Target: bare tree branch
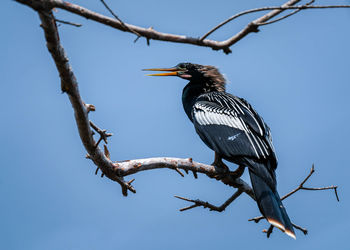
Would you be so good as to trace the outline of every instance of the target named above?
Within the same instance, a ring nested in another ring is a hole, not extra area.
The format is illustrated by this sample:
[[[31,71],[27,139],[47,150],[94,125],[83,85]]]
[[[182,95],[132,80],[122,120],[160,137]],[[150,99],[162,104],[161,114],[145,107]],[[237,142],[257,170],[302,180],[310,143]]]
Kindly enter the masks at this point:
[[[257,12],[272,10],[271,12],[256,20],[250,23],[251,24],[255,24],[265,22],[270,19],[279,14],[287,8],[301,1],[302,0],[291,0],[281,6],[265,7],[246,10],[232,16],[216,26],[200,38],[202,41],[215,31],[217,30],[226,24],[236,19],[241,16]],[[240,33],[244,33],[243,31],[250,25],[248,24],[244,30],[240,31]]]
[[[96,148],[102,140],[107,144],[108,144],[107,138],[113,135],[112,133],[107,133],[107,131],[105,130],[103,130],[99,128],[91,121],[90,120],[90,125],[100,136],[99,140],[98,141],[95,146]]]
[[[238,190],[225,202],[220,206],[216,206],[208,202],[197,199],[195,200],[186,198],[179,196],[175,196],[176,198],[190,202],[195,204],[180,209],[181,212],[197,207],[201,207],[208,208],[212,211],[222,212],[237,198],[244,192],[244,189],[238,188]],[[307,190],[321,190],[334,189],[338,202],[339,200],[336,191],[337,186],[324,187],[318,188],[306,188],[303,186],[315,171],[313,165],[310,172],[304,180],[300,183],[298,187],[281,198],[281,201],[285,199],[302,189]],[[297,225],[292,222],[293,227],[303,232],[305,236],[308,232],[308,230]],[[268,239],[273,231],[274,226],[270,225],[268,229],[264,229],[263,232],[267,234]],[[248,221],[253,221],[256,223],[265,218],[264,216],[260,216],[249,219]],[[251,198],[255,199],[254,197]]]
[[[294,5],[302,0],[290,0],[281,6],[259,8],[242,12],[230,18],[216,27],[201,38],[195,38],[187,36],[165,33],[159,32],[151,28],[145,28],[121,22],[120,20],[111,18],[100,14],[78,5],[60,0],[14,0],[20,3],[27,5],[35,10],[40,11],[44,10],[46,11],[55,8],[59,8],[106,25],[122,31],[134,33],[136,32],[141,37],[146,37],[148,45],[150,39],[178,43],[184,43],[198,46],[209,47],[215,50],[222,50],[227,54],[231,53],[230,46],[236,43],[250,33],[254,32],[258,32],[259,25],[264,23],[286,10],[289,9],[303,9],[312,8],[316,9],[333,8],[349,8],[350,5],[341,5],[337,6],[333,5],[325,6],[304,6],[306,5],[292,7]],[[247,26],[227,40],[219,41],[204,39],[210,34],[227,23],[242,15],[260,11],[265,11],[267,10],[272,10],[272,11],[257,19],[249,23]]]
[[[184,159],[178,158],[174,158],[161,157],[157,158],[152,158],[132,160],[122,161],[114,163],[116,174],[119,176],[125,176],[137,173],[138,172],[149,170],[164,168],[172,169],[176,171],[176,169],[181,169],[185,171],[191,171],[194,173],[202,173],[207,175],[208,177],[220,180],[225,184],[235,188],[239,188],[253,199],[255,199],[253,191],[249,185],[244,181],[231,175],[232,172],[226,173],[222,168],[193,161],[191,158]]]
[[[276,7],[270,12],[250,23],[238,33],[227,40],[222,42],[163,33],[157,32],[151,28],[147,29],[129,24],[123,23],[105,3],[101,0],[116,19],[113,19],[91,11],[80,6],[60,0],[15,0],[18,2],[25,4],[37,11],[39,15],[47,44],[47,47],[55,63],[61,79],[61,90],[67,94],[74,110],[75,118],[81,140],[87,152],[86,158],[91,159],[97,167],[96,172],[100,169],[102,173],[101,178],[105,175],[110,179],[117,182],[121,185],[123,195],[126,196],[128,190],[135,193],[136,191],[131,184],[135,180],[125,181],[123,177],[143,171],[164,168],[171,169],[184,176],[180,169],[184,170],[185,172],[192,171],[195,178],[197,178],[197,173],[202,173],[225,184],[238,189],[227,201],[220,206],[216,206],[200,200],[193,200],[176,196],[179,198],[195,204],[180,210],[182,211],[196,207],[201,206],[217,211],[222,211],[239,196],[243,193],[245,193],[255,200],[254,192],[250,186],[238,176],[242,169],[233,172],[216,166],[195,162],[190,158],[186,159],[174,158],[154,158],[112,162],[108,148],[105,144],[103,152],[99,146],[102,140],[107,144],[107,137],[112,135],[97,127],[94,123],[90,121],[88,115],[90,111],[94,111],[95,107],[91,104],[85,104],[80,95],[78,87],[78,83],[69,63],[69,61],[61,44],[56,24],[56,20],[52,12],[52,8],[60,8],[76,14],[96,21],[123,31],[134,33],[146,38],[147,40],[152,39],[210,47],[216,50],[222,49],[226,53],[230,52],[229,47],[247,35],[252,32],[258,32],[257,27],[268,23],[267,21],[271,19],[287,9],[294,9],[298,10],[311,7],[316,8],[346,8],[350,6],[310,6],[306,5],[300,6],[292,6],[301,0],[291,0],[280,7]],[[286,195],[282,199],[286,198],[300,190],[319,190],[334,189],[338,201],[337,186],[333,186],[320,188],[308,188],[303,186],[314,172],[314,168],[312,168],[310,173],[301,183],[297,188]],[[101,136],[96,143],[93,137],[94,134],[91,127]],[[235,15],[237,16],[263,10],[248,11]],[[258,222],[264,217],[259,216],[250,220]],[[307,230],[293,224],[295,228],[307,233]],[[274,227],[270,227],[266,232],[269,237],[272,232]]]
[[[310,188],[304,187],[304,185],[306,182],[311,176],[315,171],[314,168],[314,164],[313,164],[309,174],[308,175],[300,184],[297,188],[293,190],[289,193],[285,195],[280,199],[283,200],[287,198],[293,194],[300,190],[309,190],[313,191],[326,190],[332,189],[334,190],[337,201],[339,202],[339,199],[337,191],[337,186],[322,187],[318,188]]]
[[[309,179],[313,174],[315,172],[314,165],[314,163],[309,173],[304,179],[298,186],[298,187],[293,190],[282,197],[281,200],[283,200],[289,197],[295,193],[300,190],[308,190],[313,191],[328,190],[332,189],[334,190],[337,201],[339,202],[339,199],[337,191],[337,186],[333,186],[316,188],[308,188],[304,187],[304,185]],[[259,221],[263,219],[266,217],[262,216],[258,216],[250,219],[247,221],[253,221],[256,223],[261,222]],[[306,235],[308,233],[307,229],[301,227],[295,224],[293,224],[293,227],[301,231]],[[267,233],[267,237],[269,237],[273,230],[274,225],[270,225],[269,229],[267,230],[262,231],[266,233]]]
[[[195,204],[184,208],[182,208],[180,210],[181,212],[187,210],[197,207],[202,206],[205,208],[209,208],[212,212],[213,211],[221,212],[225,210],[227,206],[228,206],[237,198],[242,194],[244,190],[240,188],[238,188],[238,190],[226,201],[220,206],[216,206],[209,203],[210,202],[205,202],[199,199],[195,200],[190,199],[178,196],[173,196],[179,199],[194,203]]]
[[[96,143],[93,138],[88,117],[87,109],[79,94],[78,84],[75,76],[69,64],[69,61],[62,46],[61,46],[56,24],[54,18],[53,13],[50,11],[45,12],[39,11],[39,16],[42,22],[41,27],[43,28],[47,44],[47,47],[53,59],[60,74],[62,91],[67,93],[68,96],[74,110],[76,123],[78,127],[79,134],[83,144],[88,153],[89,157],[101,170],[109,178],[119,183],[122,187],[123,195],[127,195],[127,191],[136,192],[134,188],[129,183],[125,182],[123,178],[116,175],[114,169],[114,164],[102,152],[99,147],[96,147]]]
[[[283,16],[279,18],[273,19],[273,20],[262,23],[259,23],[259,26],[266,25],[270,24],[275,23],[282,20],[287,18],[291,16],[296,14],[302,10],[307,8],[307,6],[310,6],[313,2],[314,4],[315,0],[311,0],[311,1],[307,3],[299,8],[290,13]]]
[[[224,21],[213,28],[199,39],[203,41],[206,38],[211,34],[226,24],[244,15],[259,12],[273,10],[267,14],[249,23],[259,26],[270,24],[282,20],[295,14],[301,10],[308,9],[319,9],[342,8],[350,8],[350,5],[335,5],[315,6],[309,5],[315,1],[311,1],[305,5],[293,6],[294,5],[302,0],[292,0],[281,6],[264,7],[247,10],[241,12],[232,16]],[[290,10],[291,9],[297,10],[280,18],[274,20],[270,22],[266,22],[286,10]],[[242,32],[250,25],[248,24],[246,28],[240,32]]]

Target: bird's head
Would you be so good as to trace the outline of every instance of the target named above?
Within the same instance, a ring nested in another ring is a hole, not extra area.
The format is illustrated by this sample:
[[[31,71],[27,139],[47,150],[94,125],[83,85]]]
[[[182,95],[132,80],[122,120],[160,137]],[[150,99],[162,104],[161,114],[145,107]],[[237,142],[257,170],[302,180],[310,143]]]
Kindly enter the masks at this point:
[[[165,73],[148,74],[148,76],[176,76],[188,80],[190,80],[190,84],[200,85],[211,90],[221,91],[225,91],[225,79],[215,66],[203,65],[188,63],[178,63],[175,67],[167,68],[161,68],[143,69],[146,71],[168,71]]]

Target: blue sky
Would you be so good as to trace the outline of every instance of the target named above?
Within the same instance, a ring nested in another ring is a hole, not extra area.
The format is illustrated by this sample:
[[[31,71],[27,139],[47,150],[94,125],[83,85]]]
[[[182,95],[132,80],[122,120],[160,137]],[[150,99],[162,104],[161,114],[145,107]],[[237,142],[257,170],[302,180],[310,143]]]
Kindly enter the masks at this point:
[[[94,104],[97,110],[89,116],[97,125],[115,134],[108,142],[112,160],[120,160],[161,156],[190,157],[197,161],[211,163],[214,155],[200,140],[182,109],[181,92],[187,81],[173,77],[163,78],[145,77],[142,68],[167,67],[182,62],[216,65],[229,81],[228,92],[246,98],[264,118],[271,128],[279,161],[277,172],[279,193],[282,195],[294,188],[307,174],[313,162],[317,170],[307,186],[339,185],[339,204],[331,191],[313,192],[301,191],[284,202],[292,221],[310,230],[307,237],[298,231],[296,242],[276,230],[269,239],[260,231],[268,226],[266,222],[253,223],[246,220],[259,214],[256,204],[246,196],[242,196],[221,214],[200,208],[181,213],[178,209],[189,204],[172,197],[176,195],[207,200],[215,204],[221,204],[233,193],[232,189],[203,176],[196,180],[190,175],[182,178],[174,171],[162,170],[140,173],[134,176],[137,193],[123,198],[118,184],[95,175],[95,166],[87,160],[75,126],[72,109],[66,95],[61,94],[58,74],[47,50],[38,17],[32,10],[13,1],[2,1],[1,6],[0,25],[1,29],[0,92],[1,117],[0,130],[1,145],[0,150],[2,170],[0,176],[0,249],[169,249],[312,249],[348,249],[349,173],[348,164],[349,146],[349,83],[350,33],[348,28],[350,10],[307,10],[281,22],[261,28],[261,33],[251,34],[230,49],[234,52],[229,55],[206,48],[155,41],[148,46],[143,38],[134,44],[135,35],[118,31],[59,10],[56,18],[82,23],[84,27],[79,28],[63,25],[59,27],[61,39],[79,83],[81,93],[85,102]],[[284,1],[191,1],[179,0],[175,2],[151,0],[138,2],[116,1],[110,5],[125,22],[146,27],[152,26],[160,31],[198,37],[223,20],[237,12],[250,8],[280,4]],[[238,31],[258,14],[241,18],[213,34],[210,38],[223,40]],[[73,1],[108,16],[100,1]],[[350,1],[338,1],[340,5]]]

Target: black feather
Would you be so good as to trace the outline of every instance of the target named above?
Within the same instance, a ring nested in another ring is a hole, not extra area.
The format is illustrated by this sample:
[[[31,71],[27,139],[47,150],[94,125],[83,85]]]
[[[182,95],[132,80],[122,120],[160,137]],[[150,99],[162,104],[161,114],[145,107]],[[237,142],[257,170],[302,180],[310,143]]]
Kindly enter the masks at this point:
[[[246,100],[229,94],[225,92],[225,79],[215,67],[189,63],[181,63],[171,69],[176,71],[178,76],[185,79],[189,79],[190,81],[183,90],[182,99],[184,109],[187,115],[194,125],[196,131],[207,146],[216,152],[218,156],[234,163],[248,167],[254,192],[258,206],[261,212],[269,222],[283,230],[292,237],[296,237],[295,236],[291,222],[277,192],[276,185],[275,169],[277,168],[277,160],[272,141],[270,130],[264,121]]]

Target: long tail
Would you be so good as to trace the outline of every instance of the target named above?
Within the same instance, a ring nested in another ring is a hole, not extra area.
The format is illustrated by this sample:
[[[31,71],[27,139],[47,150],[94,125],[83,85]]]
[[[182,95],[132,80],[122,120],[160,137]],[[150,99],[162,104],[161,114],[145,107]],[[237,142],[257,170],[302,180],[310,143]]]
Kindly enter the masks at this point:
[[[280,229],[292,238],[296,239],[295,233],[293,227],[293,226],[277,192],[277,190],[273,191],[266,183],[264,180],[255,174],[250,170],[249,171],[252,185],[258,206],[260,210],[263,215],[268,221],[270,223],[274,226]]]

